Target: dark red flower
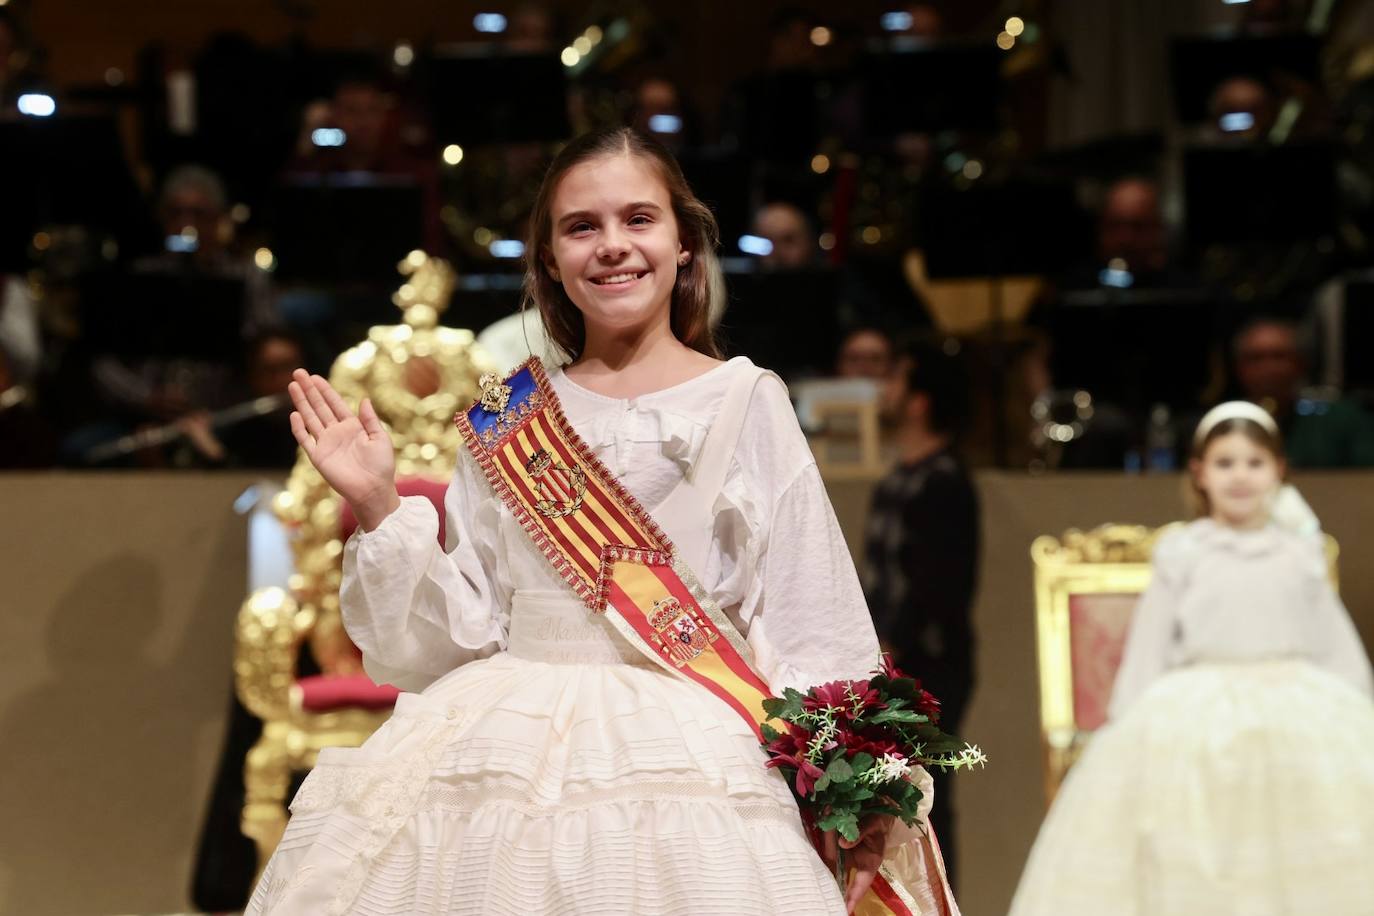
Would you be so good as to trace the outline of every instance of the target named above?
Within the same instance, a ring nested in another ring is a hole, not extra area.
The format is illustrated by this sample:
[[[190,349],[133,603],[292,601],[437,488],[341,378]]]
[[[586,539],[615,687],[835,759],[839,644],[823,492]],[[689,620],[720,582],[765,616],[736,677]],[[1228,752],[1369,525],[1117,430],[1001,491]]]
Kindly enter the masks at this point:
[[[867,753],[876,758],[880,758],[887,754],[903,754],[902,745],[886,737],[881,736],[875,737],[862,734],[849,733],[844,736],[843,741],[847,756],[852,756],[859,753]]]
[[[884,652],[881,657],[881,664],[879,672],[890,679],[896,679],[908,677],[898,667],[893,659],[891,654]]]
[[[803,709],[813,712],[821,708],[830,707],[838,710],[837,721],[842,724],[855,718],[854,711],[857,704],[859,716],[876,709],[883,708],[878,691],[870,687],[870,682],[866,679],[853,681],[833,681],[812,688],[803,700]]]
[[[808,796],[811,792],[815,782],[824,773],[821,769],[807,760],[801,752],[794,754],[774,754],[765,763],[765,767],[772,768],[790,767],[796,770],[794,781],[797,794],[803,797]]]
[[[940,714],[940,702],[934,695],[919,688],[919,682],[914,705],[915,711],[926,716],[933,723],[938,722]]]

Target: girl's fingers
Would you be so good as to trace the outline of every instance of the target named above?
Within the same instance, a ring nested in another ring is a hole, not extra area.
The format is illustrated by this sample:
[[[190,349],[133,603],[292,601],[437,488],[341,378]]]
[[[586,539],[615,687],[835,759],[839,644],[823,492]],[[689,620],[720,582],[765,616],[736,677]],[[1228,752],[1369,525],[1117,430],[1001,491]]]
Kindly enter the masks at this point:
[[[316,441],[308,432],[301,414],[294,410],[290,415],[290,425],[293,435],[301,448],[305,450],[308,457],[312,455]]]
[[[847,912],[852,913],[869,889],[877,875],[877,869],[856,868],[853,873],[853,878],[847,889],[845,900]]]
[[[310,383],[308,377],[304,383],[297,381],[292,381],[288,386],[296,411],[301,417],[305,430],[312,436],[318,438],[323,432],[323,425],[308,397]]]
[[[303,404],[308,404],[304,392],[304,387],[309,381],[309,375],[302,369],[296,369],[292,374],[292,383],[287,384],[294,408],[300,409]]]
[[[316,389],[321,392],[323,398],[335,419],[342,421],[352,418],[354,414],[342,397],[338,394],[326,380],[319,376],[313,376],[316,385]]]
[[[304,388],[307,399],[322,427],[327,427],[336,422],[333,411],[326,402],[318,384],[323,380],[312,376]],[[307,416],[307,427],[309,427]]]
[[[385,430],[369,398],[364,398],[360,405],[358,416],[367,434],[371,437],[383,434]]]

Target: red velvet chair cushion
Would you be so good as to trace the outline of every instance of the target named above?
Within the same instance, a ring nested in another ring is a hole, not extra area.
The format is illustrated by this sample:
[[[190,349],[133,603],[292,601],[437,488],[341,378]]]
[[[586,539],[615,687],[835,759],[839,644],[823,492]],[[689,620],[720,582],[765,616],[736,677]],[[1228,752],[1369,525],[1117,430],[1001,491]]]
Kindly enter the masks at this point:
[[[438,542],[442,548],[445,542],[446,522],[444,508],[444,499],[448,483],[421,478],[405,478],[397,481],[397,488],[401,497],[422,495],[428,498],[435,507],[439,519],[438,534]],[[348,503],[344,502],[340,519],[341,539],[346,541],[357,528],[357,520]]]
[[[346,708],[388,709],[393,706],[400,691],[392,685],[379,686],[364,674],[343,676],[318,675],[299,679],[297,683],[302,692],[302,706],[304,710],[320,713]]]

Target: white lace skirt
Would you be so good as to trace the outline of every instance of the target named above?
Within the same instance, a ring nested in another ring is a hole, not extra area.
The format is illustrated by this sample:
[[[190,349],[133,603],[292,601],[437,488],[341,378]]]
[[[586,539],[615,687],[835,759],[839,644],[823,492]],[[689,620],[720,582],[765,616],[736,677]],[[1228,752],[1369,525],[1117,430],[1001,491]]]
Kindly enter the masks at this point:
[[[562,638],[552,662],[529,658],[556,641],[540,639],[527,627],[512,636],[512,651],[459,668],[420,694],[402,694],[392,718],[360,749],[326,749],[294,800],[288,828],[249,904],[248,914],[454,914],[527,916],[580,914],[837,916],[845,910],[834,880],[808,841],[787,786],[774,770],[766,770],[755,736],[738,716],[704,690],[640,661],[626,645],[588,664],[608,648]]]
[[[1304,913],[1344,916],[1374,912],[1374,703],[1343,681],[1300,660],[1189,667],[1170,673],[1148,689],[1124,717],[1096,735],[1066,779],[1033,848],[1012,905],[1011,916],[1271,916]]]

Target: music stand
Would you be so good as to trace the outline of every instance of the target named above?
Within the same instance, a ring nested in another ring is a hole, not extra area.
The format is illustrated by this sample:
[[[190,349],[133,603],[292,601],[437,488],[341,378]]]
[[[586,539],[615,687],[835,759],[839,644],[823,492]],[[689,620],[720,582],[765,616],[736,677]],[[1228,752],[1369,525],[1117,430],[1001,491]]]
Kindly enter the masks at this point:
[[[1184,151],[1186,229],[1192,245],[1261,241],[1296,242],[1334,234],[1339,220],[1334,150],[1327,144],[1273,146],[1257,144],[1240,146],[1196,147]]]
[[[923,239],[927,274],[933,279],[985,279],[990,282],[991,304],[987,335],[993,359],[994,459],[998,467],[1007,465],[1008,435],[1005,426],[1006,317],[1002,286],[1004,278],[1030,275],[1053,276],[1063,272],[1087,243],[1087,223],[1079,209],[1071,182],[1025,178],[998,183],[975,184],[962,190],[946,186],[932,187],[923,194],[918,209],[918,237]]]
[[[422,247],[423,193],[417,182],[409,178],[356,173],[344,173],[319,176],[294,176],[280,185],[274,198],[270,221],[279,282],[337,286],[389,287],[396,282],[398,263],[411,251]]]
[[[424,72],[436,136],[441,145],[455,143],[467,148],[499,143],[554,142],[567,139],[572,133],[568,117],[566,69],[556,54],[510,54],[487,46],[448,46],[425,63]]]
[[[1097,401],[1110,403],[1143,417],[1154,403],[1164,403],[1177,410],[1194,408],[1211,379],[1218,341],[1228,340],[1238,318],[1229,303],[1203,290],[1111,290],[1077,292],[1065,295],[1046,313],[1046,328],[1053,342],[1051,369],[1056,389],[1087,389]]]
[[[188,269],[174,272],[133,272],[112,278],[100,278],[99,285],[87,291],[84,313],[85,336],[99,352],[129,358],[179,358],[227,364],[237,368],[242,354],[242,331],[245,315],[245,283],[242,279],[211,275]]]
[[[870,139],[889,140],[902,133],[947,130],[980,130],[997,128],[1002,86],[1000,69],[1003,51],[982,42],[976,44],[946,43],[906,50],[891,49],[867,55],[859,64],[862,89],[864,134]]]
[[[1341,385],[1347,391],[1359,393],[1368,401],[1374,397],[1374,363],[1369,354],[1370,341],[1374,339],[1374,279],[1366,277],[1348,283],[1341,315]]]
[[[26,118],[0,123],[0,200],[4,201],[4,218],[0,220],[0,272],[23,272],[30,268],[28,249],[36,232],[49,226],[82,225],[113,233],[126,251],[134,246],[144,211],[142,198],[127,166],[114,117],[86,116],[58,116],[46,119]]]
[[[731,273],[726,279],[730,303],[723,320],[721,331],[727,350],[731,355],[745,353],[757,363],[788,377],[807,374],[831,374],[841,336],[837,307],[839,296],[839,275],[825,268],[768,272]]]
[[[677,157],[685,177],[696,196],[709,206],[717,218],[723,248],[726,253],[734,252],[739,237],[750,231],[752,224],[750,166],[743,156],[723,152],[685,151]]]

